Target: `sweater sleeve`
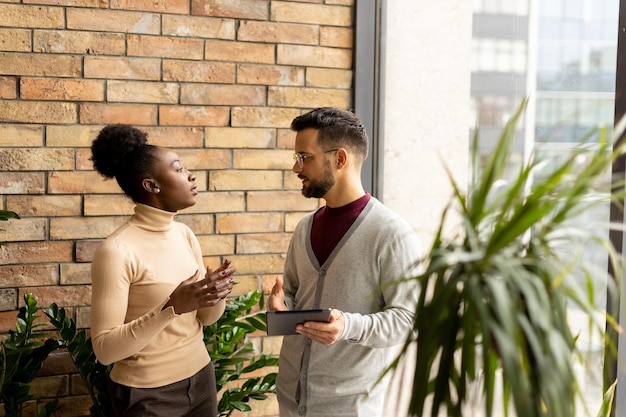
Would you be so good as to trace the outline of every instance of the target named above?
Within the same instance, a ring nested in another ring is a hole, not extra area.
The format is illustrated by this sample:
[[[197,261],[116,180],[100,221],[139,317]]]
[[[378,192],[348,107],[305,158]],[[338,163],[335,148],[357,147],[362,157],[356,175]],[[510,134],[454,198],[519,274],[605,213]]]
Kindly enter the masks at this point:
[[[340,339],[372,348],[380,348],[389,347],[405,342],[407,337],[412,334],[415,311],[420,290],[417,280],[411,278],[417,277],[421,270],[421,251],[419,239],[410,229],[395,233],[395,238],[390,240],[382,254],[378,278],[384,306],[381,311],[369,314],[343,312],[345,323],[344,332]]]
[[[97,249],[92,264],[92,290],[91,323],[93,349],[99,361],[106,365],[129,357],[138,352],[143,348],[176,317],[173,308],[161,309],[168,300],[166,296],[162,302],[144,315],[125,324],[133,263],[127,248],[121,248],[113,244],[104,244]]]

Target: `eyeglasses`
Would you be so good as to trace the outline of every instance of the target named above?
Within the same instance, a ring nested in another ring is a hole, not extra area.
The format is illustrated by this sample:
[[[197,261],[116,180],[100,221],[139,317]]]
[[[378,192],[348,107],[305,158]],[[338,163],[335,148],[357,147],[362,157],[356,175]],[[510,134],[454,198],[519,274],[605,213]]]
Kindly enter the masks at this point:
[[[298,165],[301,170],[304,166],[304,163],[315,155],[315,154],[302,153],[298,152],[293,154],[293,158],[294,160]],[[335,152],[340,148],[324,151],[321,153],[328,153]]]

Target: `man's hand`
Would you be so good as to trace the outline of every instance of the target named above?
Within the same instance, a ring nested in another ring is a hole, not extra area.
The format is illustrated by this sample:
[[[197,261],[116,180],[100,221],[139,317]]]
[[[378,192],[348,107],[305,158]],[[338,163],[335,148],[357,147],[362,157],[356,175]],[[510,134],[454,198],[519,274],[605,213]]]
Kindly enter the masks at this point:
[[[268,300],[268,304],[269,310],[274,311],[281,311],[288,310],[285,304],[285,298],[283,288],[283,277],[277,277],[276,281],[272,289]]]
[[[296,332],[313,340],[328,346],[333,344],[340,338],[343,333],[345,325],[343,314],[340,310],[333,309],[331,312],[330,321],[327,323],[324,322],[308,321],[303,324],[296,325]]]

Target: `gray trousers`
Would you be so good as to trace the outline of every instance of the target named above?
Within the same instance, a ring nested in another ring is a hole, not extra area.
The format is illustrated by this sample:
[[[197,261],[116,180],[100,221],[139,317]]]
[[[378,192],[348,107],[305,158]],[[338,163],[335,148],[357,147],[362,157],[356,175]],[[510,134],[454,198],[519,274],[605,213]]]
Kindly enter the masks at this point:
[[[217,405],[215,375],[212,362],[196,374],[184,380],[161,387],[153,388],[136,388],[122,385],[110,380],[109,387],[109,393],[115,413],[115,417],[217,417]]]

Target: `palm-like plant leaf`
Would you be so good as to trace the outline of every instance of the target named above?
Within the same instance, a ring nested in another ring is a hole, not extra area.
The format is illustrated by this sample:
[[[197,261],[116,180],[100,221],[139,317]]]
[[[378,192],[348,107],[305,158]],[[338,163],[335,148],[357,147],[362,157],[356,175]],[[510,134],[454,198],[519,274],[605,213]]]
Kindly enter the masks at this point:
[[[566,157],[562,163],[550,166],[536,155],[520,169],[517,178],[505,187],[498,187],[509,161],[515,128],[525,109],[525,100],[506,126],[482,173],[473,177],[466,197],[449,173],[455,197],[442,216],[441,224],[425,261],[425,270],[417,279],[423,289],[419,299],[414,323],[418,349],[409,414],[413,416],[438,416],[443,409],[451,417],[461,417],[467,407],[470,385],[481,381],[486,416],[494,413],[496,387],[501,386],[505,416],[511,404],[519,417],[570,417],[575,415],[575,399],[578,392],[573,361],[578,351],[567,317],[568,305],[575,305],[591,316],[601,311],[593,302],[593,271],[574,259],[566,259],[558,255],[558,245],[565,243],[571,245],[583,239],[594,242],[607,249],[616,272],[621,270],[618,258],[610,244],[596,232],[600,229],[586,230],[571,224],[570,219],[600,202],[606,203],[609,190],[602,193],[600,180],[623,150],[623,146],[612,147],[612,142],[601,132],[593,146],[581,146]],[[459,212],[461,225],[456,235],[449,237],[444,234],[444,225],[451,209]],[[582,286],[569,277],[572,271],[582,271],[586,281]],[[474,136],[473,161],[477,162],[478,136]],[[620,124],[615,130],[616,135],[624,129]],[[404,352],[413,341],[407,339]],[[594,193],[605,198],[589,198]],[[616,323],[609,317],[606,322]]]

